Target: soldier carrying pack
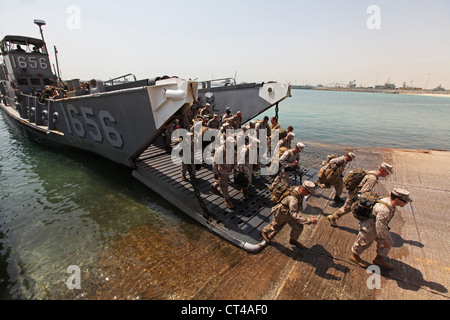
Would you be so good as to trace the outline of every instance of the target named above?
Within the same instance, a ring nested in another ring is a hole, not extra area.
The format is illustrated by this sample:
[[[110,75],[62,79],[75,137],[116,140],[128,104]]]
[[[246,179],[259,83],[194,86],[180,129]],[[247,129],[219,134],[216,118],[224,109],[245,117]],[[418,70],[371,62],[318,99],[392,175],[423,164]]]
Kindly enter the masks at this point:
[[[344,177],[343,182],[345,186],[348,191],[353,191],[356,189],[367,174],[374,174],[362,169],[356,169],[351,171]]]
[[[380,203],[384,205],[390,209],[390,205],[380,200],[381,198],[376,193],[372,192],[367,192],[365,193],[359,194],[354,198],[354,202],[351,208],[352,213],[355,218],[361,221],[374,217],[372,213],[374,208],[375,204]]]
[[[281,202],[284,198],[294,193],[295,189],[299,186],[291,186],[287,183],[283,181],[280,182],[280,183],[275,186],[271,194],[271,196],[270,200],[273,204],[277,204]]]
[[[337,172],[328,166],[327,165],[331,160],[336,158],[339,156],[335,155],[328,155],[327,157],[327,161],[323,161],[322,163],[322,167],[319,171],[318,176],[318,181],[321,186],[325,188],[330,188],[334,181],[335,181],[338,174]]]

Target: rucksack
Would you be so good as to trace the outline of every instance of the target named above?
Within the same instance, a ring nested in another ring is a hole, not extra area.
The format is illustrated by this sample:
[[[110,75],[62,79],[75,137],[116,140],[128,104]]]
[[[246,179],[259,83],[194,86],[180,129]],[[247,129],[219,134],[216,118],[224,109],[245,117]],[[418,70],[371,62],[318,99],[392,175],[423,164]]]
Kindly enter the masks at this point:
[[[290,150],[289,148],[285,147],[280,147],[279,149],[278,156],[279,160],[283,154],[287,151]]]
[[[359,220],[363,221],[372,217],[374,217],[372,213],[374,208],[375,204],[380,203],[384,205],[390,209],[390,206],[386,203],[380,200],[380,198],[377,193],[371,192],[364,192],[366,193],[359,194],[354,198],[354,202],[351,207],[351,211],[354,217]]]
[[[343,182],[343,183],[348,191],[352,191],[356,189],[359,185],[367,173],[368,172],[362,169],[356,169],[351,171],[344,177]]]
[[[338,176],[338,173],[332,169],[331,168],[325,169],[325,167],[323,167],[319,170],[318,175],[318,181],[321,185],[321,187],[326,188],[330,188],[336,180]]]
[[[294,192],[296,187],[299,187],[297,186],[292,186],[292,187],[287,183],[283,181],[276,185],[272,191],[270,200],[273,204],[277,204],[281,202],[285,197],[290,195]]]
[[[328,155],[326,161],[322,161],[322,166],[318,173],[318,181],[321,185],[321,187],[326,188],[330,188],[334,182],[335,182],[338,175],[338,172],[335,171],[331,168],[327,168],[326,165],[333,159],[337,158],[339,156],[338,155],[333,155]]]
[[[329,155],[328,154],[327,159],[326,161],[322,161],[322,166],[324,166],[328,163],[333,159],[338,157],[340,156],[336,155],[332,154],[333,155]]]

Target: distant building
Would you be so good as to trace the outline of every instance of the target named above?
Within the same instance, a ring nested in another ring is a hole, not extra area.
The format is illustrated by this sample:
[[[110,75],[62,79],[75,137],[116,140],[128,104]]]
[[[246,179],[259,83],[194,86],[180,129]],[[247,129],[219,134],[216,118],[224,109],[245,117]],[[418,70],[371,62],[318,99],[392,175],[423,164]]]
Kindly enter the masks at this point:
[[[383,85],[377,85],[376,84],[375,89],[394,89],[396,88],[394,83],[389,83],[387,82]]]
[[[444,89],[441,84],[440,85],[432,90],[433,91],[445,91],[445,87]]]

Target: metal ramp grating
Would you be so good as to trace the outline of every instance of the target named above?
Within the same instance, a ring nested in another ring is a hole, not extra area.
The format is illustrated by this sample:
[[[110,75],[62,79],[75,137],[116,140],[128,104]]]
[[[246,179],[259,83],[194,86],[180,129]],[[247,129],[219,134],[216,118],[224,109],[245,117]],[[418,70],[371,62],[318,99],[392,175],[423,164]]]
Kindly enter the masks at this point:
[[[249,190],[253,196],[247,200],[240,191],[240,187],[234,183],[233,173],[230,173],[229,193],[236,209],[231,210],[225,206],[222,195],[215,194],[210,190],[214,180],[212,166],[203,164],[201,169],[196,172],[197,185],[204,203],[213,216],[210,220],[206,219],[195,195],[194,190],[190,181],[181,181],[181,164],[173,163],[170,153],[165,149],[163,143],[158,139],[143,152],[135,162],[136,167],[133,175],[153,190],[171,202],[182,211],[222,236],[235,243],[248,243],[254,245],[262,243],[261,230],[270,220],[272,205],[270,201],[270,194],[269,187],[274,179],[268,176],[259,176],[254,172],[252,185]],[[303,169],[303,180],[317,180],[317,169]]]

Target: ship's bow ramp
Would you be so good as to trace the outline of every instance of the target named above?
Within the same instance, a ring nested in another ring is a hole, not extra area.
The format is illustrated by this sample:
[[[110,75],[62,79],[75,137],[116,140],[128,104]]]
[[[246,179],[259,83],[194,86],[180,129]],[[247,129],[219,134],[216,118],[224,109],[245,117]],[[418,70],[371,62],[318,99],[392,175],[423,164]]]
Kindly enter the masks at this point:
[[[203,162],[200,169],[195,172],[196,179],[192,181],[187,173],[187,180],[182,180],[181,160],[173,154],[172,148],[176,145],[177,141],[172,141],[169,149],[163,137],[158,137],[135,159],[133,176],[188,215],[217,234],[238,246],[252,252],[258,251],[266,244],[261,235],[261,229],[271,221],[271,210],[273,205],[270,201],[270,192],[269,187],[272,183],[274,176],[264,175],[259,174],[259,169],[255,164],[254,168],[252,185],[249,189],[251,197],[246,199],[241,191],[242,187],[235,182],[233,170],[229,176],[229,193],[235,208],[231,209],[226,206],[222,194],[216,194],[210,189],[215,180],[211,165]],[[206,97],[216,97],[212,111],[224,110],[232,104],[241,106],[235,109],[234,113],[241,110],[243,114],[243,122],[248,121],[286,98],[290,95],[290,86],[274,83],[270,83],[257,86],[251,86],[220,88],[216,90],[209,88],[199,93],[200,101]],[[303,180],[317,180],[317,170],[310,168],[302,168],[302,175],[292,175],[290,183],[300,185]],[[159,109],[156,102],[154,108]]]
[[[231,210],[226,206],[222,195],[214,193],[210,188],[215,181],[211,165],[203,164],[200,170],[196,171],[195,187],[187,174],[188,179],[184,181],[181,178],[181,162],[173,162],[171,153],[167,152],[162,141],[158,139],[135,162],[136,168],[133,172],[133,176],[188,215],[222,237],[247,250],[253,252],[260,250],[266,244],[261,235],[261,229],[271,221],[271,212],[272,206],[269,187],[273,181],[273,176],[258,175],[258,168],[254,170],[252,185],[249,189],[251,197],[246,199],[241,191],[241,187],[234,180],[233,171],[229,176],[229,193],[235,208]],[[302,175],[291,176],[291,184],[301,184],[301,180],[317,180],[317,170],[310,168],[302,168]]]

